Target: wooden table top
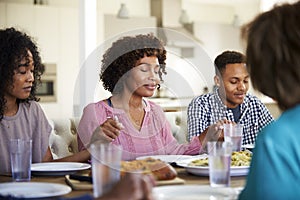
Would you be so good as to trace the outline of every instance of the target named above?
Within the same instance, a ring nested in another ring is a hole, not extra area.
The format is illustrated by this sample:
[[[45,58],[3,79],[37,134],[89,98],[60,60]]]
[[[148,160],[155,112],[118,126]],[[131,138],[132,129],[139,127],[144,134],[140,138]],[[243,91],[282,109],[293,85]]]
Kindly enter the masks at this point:
[[[186,185],[196,184],[201,185],[209,185],[209,177],[207,176],[199,176],[193,175],[189,173],[183,168],[175,167],[177,168],[175,168],[178,174],[178,177],[184,180]],[[67,185],[65,176],[33,176],[31,180],[31,182],[38,182],[57,183]],[[243,187],[245,184],[246,176],[239,176],[235,177],[231,177],[231,187]],[[73,190],[68,194],[63,197],[77,197],[84,194],[88,194],[92,195],[93,193],[92,189],[83,189],[79,190]],[[6,182],[10,182],[12,181],[11,177],[7,176],[0,175],[0,183]]]

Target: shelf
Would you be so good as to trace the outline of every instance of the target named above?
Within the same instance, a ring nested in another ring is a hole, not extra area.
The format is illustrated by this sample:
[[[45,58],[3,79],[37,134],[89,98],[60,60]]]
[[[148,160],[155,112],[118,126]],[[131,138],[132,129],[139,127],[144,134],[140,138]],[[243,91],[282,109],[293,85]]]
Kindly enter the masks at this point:
[[[175,98],[171,98],[166,97],[162,98],[149,98],[147,99],[157,104],[162,107],[165,112],[169,112],[182,111],[187,109],[188,105],[192,99],[192,97],[186,98],[179,98],[181,99]]]

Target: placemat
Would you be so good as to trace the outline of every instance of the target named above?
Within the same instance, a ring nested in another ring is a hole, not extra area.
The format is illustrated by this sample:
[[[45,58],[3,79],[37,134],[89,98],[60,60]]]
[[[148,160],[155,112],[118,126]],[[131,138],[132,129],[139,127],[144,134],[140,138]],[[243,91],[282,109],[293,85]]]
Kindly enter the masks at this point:
[[[66,182],[67,184],[72,187],[73,190],[92,190],[93,188],[92,183],[90,183],[86,181],[82,181],[71,179],[70,179],[69,175],[67,175],[65,176]],[[166,180],[156,181],[156,186],[168,185],[172,185],[183,184],[186,182],[184,180],[178,177],[174,178],[176,179],[168,180]]]

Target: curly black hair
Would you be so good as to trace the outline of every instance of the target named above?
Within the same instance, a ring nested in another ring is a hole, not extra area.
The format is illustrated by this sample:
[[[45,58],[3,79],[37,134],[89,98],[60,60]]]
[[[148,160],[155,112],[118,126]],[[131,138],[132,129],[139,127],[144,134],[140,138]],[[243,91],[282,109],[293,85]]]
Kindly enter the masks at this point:
[[[235,51],[225,51],[223,52],[215,58],[214,62],[215,66],[216,74],[222,73],[220,74],[222,74],[225,69],[227,64],[244,63],[246,63],[246,59],[245,55],[239,52]]]
[[[141,59],[146,56],[156,56],[160,65],[159,76],[161,81],[163,81],[162,74],[166,74],[165,64],[166,56],[166,51],[163,42],[151,33],[147,34],[141,34],[134,36],[126,36],[114,42],[111,47],[107,50],[103,56],[102,62],[101,66],[100,79],[103,83],[103,87],[107,90],[113,94],[119,93],[123,89],[121,84],[123,75],[136,66],[137,61]]]
[[[21,61],[24,59],[26,59],[28,63],[29,61],[28,49],[32,53],[34,64],[34,73],[33,71],[34,80],[29,97],[26,99],[17,99],[18,102],[27,102],[30,100],[39,101],[39,98],[36,97],[36,91],[37,87],[41,82],[41,76],[44,71],[44,66],[41,61],[38,48],[35,43],[33,39],[25,33],[17,30],[14,27],[0,30],[0,121],[3,119],[4,111],[6,105],[6,101],[4,98],[5,93],[7,89],[13,86],[13,78],[14,72],[18,67]]]

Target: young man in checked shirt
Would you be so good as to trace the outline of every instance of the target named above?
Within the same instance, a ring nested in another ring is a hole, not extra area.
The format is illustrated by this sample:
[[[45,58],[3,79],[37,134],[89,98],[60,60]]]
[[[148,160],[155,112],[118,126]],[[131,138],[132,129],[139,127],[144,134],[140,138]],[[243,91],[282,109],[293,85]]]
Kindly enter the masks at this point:
[[[222,129],[222,123],[238,123],[243,124],[243,137],[242,144],[254,144],[258,132],[265,126],[274,120],[270,113],[264,104],[256,97],[247,93],[249,86],[250,77],[246,68],[246,59],[244,55],[238,52],[232,51],[226,51],[217,56],[214,62],[216,74],[214,78],[216,87],[212,93],[204,94],[194,98],[189,105],[187,113],[188,119],[188,139],[201,134],[210,130],[218,131]],[[220,137],[224,137],[222,131],[220,131]]]

